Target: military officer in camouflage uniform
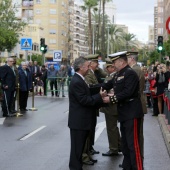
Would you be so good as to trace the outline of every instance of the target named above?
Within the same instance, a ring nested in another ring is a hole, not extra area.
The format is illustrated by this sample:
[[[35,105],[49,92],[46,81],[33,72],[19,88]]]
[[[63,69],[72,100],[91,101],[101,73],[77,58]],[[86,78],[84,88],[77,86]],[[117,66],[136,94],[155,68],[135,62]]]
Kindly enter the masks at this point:
[[[109,151],[105,153],[101,154],[104,156],[116,156],[120,150],[121,145],[120,141],[120,137],[119,128],[117,127],[118,119],[117,106],[116,104],[114,105],[110,103],[108,107],[102,107],[99,111],[105,113],[106,125],[108,138],[109,146]],[[105,79],[104,81],[106,84],[109,80],[113,79],[114,75],[116,72],[111,60],[108,57],[106,60],[106,69],[108,73],[108,75]],[[112,93],[113,92],[113,88],[112,90],[108,91],[108,93]]]
[[[95,129],[97,121],[97,116],[99,115],[99,111],[97,108],[95,113],[94,111],[93,119],[93,123],[92,127],[93,127],[91,130],[87,140],[86,143],[82,157],[82,160],[84,164],[88,165],[92,165],[97,162],[97,160],[93,160],[90,155],[90,154],[94,155],[92,154],[99,154],[99,152],[94,150],[93,148],[95,136]],[[93,55],[93,54],[86,56],[85,58],[89,60],[90,64],[88,72],[86,76],[85,75],[85,80],[87,84],[98,84],[98,81],[94,73],[95,71],[98,67],[98,54]]]

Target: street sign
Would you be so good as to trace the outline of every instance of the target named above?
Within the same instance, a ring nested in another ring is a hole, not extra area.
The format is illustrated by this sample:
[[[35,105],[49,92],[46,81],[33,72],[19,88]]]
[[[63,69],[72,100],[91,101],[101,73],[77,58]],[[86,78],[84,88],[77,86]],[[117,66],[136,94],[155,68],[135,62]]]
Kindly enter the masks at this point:
[[[32,39],[30,38],[21,38],[20,45],[21,43],[21,50],[32,50]]]
[[[169,35],[170,33],[170,17],[169,17],[166,22],[166,28]]]
[[[62,61],[62,51],[61,50],[57,50],[53,52],[53,61]]]

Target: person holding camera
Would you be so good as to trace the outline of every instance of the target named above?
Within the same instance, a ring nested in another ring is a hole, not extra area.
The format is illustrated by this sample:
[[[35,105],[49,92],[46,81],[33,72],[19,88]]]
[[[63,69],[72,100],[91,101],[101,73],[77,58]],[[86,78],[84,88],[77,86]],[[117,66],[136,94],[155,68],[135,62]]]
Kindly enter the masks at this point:
[[[164,89],[167,88],[168,84],[168,79],[166,70],[166,66],[165,66],[162,64],[161,64],[157,66],[156,80],[155,87],[155,92],[158,98],[158,104],[159,114],[162,114],[163,112],[163,97]]]

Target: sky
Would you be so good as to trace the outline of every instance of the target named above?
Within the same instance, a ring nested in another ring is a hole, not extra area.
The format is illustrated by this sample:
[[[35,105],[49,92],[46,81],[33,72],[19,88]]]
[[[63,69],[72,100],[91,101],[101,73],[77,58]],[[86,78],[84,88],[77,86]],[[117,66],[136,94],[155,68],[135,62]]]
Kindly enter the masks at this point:
[[[123,24],[128,26],[129,33],[132,33],[137,36],[135,37],[139,40],[146,43],[148,40],[148,29],[149,25],[153,25],[154,23],[154,7],[157,1],[158,0],[117,0],[113,0],[114,4],[115,4],[117,9],[116,16],[116,24]],[[83,1],[81,0],[75,0],[75,2],[77,2],[81,3]]]

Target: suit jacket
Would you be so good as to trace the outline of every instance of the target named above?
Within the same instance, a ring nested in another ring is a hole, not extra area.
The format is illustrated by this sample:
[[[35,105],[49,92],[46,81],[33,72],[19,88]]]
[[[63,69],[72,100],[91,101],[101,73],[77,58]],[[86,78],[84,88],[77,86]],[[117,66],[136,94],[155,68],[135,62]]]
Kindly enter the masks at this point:
[[[96,94],[91,96],[90,91],[87,84],[86,83],[79,75],[75,73],[71,81],[69,88],[69,115],[68,124],[69,128],[73,129],[86,130],[90,130],[92,127],[93,119],[95,110],[96,110],[97,105],[102,103],[103,102],[101,97],[100,94]]]
[[[1,67],[1,75],[2,87],[6,86],[7,84],[8,88],[7,90],[14,91],[15,89],[16,81],[16,77],[15,72],[11,69],[13,68],[11,68],[7,65],[5,65]]]
[[[139,89],[142,106],[143,112],[144,113],[146,114],[147,113],[146,102],[146,96],[143,91],[144,91],[145,87],[145,79],[144,74],[141,69],[140,66],[139,66],[136,64],[132,66],[132,69],[137,73],[139,80]]]
[[[32,76],[29,70],[27,68],[26,70],[27,76],[25,73],[22,68],[21,70],[20,68],[19,73],[19,78],[20,90],[23,91],[29,91],[32,87]]]

